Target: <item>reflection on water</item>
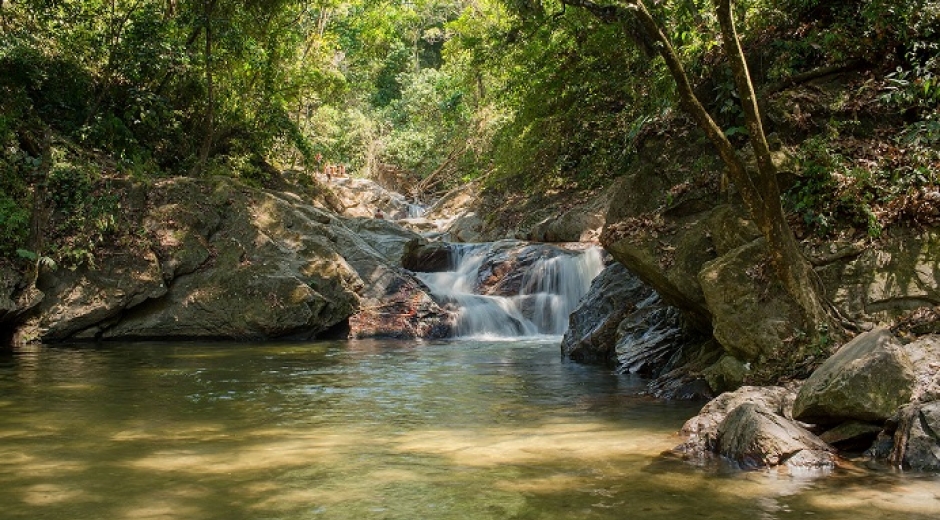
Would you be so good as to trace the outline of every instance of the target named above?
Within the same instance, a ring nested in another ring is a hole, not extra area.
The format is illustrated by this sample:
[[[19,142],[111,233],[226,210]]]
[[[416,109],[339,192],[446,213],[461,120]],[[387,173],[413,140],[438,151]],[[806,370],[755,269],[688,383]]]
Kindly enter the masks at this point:
[[[623,519],[780,519],[812,516],[818,519],[934,519],[940,514],[939,478],[840,470],[832,477],[812,482],[770,472],[745,473],[696,469],[661,453],[677,443],[674,433],[698,405],[664,402],[634,396],[643,382],[559,360],[556,342],[446,342],[442,343],[369,342],[262,345],[184,344],[145,344],[71,348],[38,348],[0,361],[0,519],[141,519]]]

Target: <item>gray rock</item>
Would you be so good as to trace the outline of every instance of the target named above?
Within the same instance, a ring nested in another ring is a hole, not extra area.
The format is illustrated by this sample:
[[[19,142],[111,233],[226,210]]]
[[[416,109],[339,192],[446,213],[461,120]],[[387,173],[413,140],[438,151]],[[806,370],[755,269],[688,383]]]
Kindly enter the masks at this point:
[[[157,256],[148,250],[140,255],[114,256],[103,259],[96,269],[61,270],[43,275],[39,280],[40,288],[48,296],[42,305],[36,326],[39,331],[39,337],[45,341],[55,341],[69,339],[93,339],[101,335],[103,329],[126,310],[154,298],[160,298],[166,294],[167,289]]]
[[[328,184],[332,191],[337,195],[345,209],[344,216],[351,217],[362,217],[371,218],[375,216],[377,212],[381,212],[384,218],[394,220],[407,218],[411,216],[411,205],[407,199],[400,194],[389,190],[374,181],[368,179],[348,177],[339,177],[331,180]]]
[[[870,445],[871,443],[882,430],[882,426],[856,421],[849,421],[826,431],[820,435],[820,439],[831,445],[842,447],[847,446],[861,446]]]
[[[812,466],[817,467],[834,465],[831,449],[825,443],[812,433],[760,403],[744,403],[732,410],[718,426],[718,452],[723,456],[736,462],[746,468],[773,467],[793,460],[793,464],[802,467]]]
[[[725,392],[706,404],[697,415],[687,420],[680,432],[687,437],[686,442],[679,446],[678,450],[696,457],[709,453],[717,453],[719,449],[719,427],[733,410],[745,404],[757,404],[761,408],[788,419],[791,418],[790,412],[796,393],[795,389],[783,387],[762,387],[744,386],[733,392]]]
[[[889,331],[884,329],[876,330],[861,334],[843,346],[820,366],[804,383],[794,404],[794,417],[802,421],[819,424],[836,424],[851,420],[870,422],[883,421],[894,415],[897,409],[910,401],[914,390],[915,372],[908,355]]]
[[[743,384],[748,370],[746,365],[736,358],[729,355],[724,355],[718,361],[703,371],[703,376],[708,383],[711,389],[717,393],[732,391],[738,388]]]
[[[526,235],[529,240],[545,242],[585,242],[596,240],[605,221],[605,208],[608,203],[607,195],[604,194],[595,198],[587,204],[575,207],[558,215],[550,216],[532,227]]]
[[[45,297],[44,293],[34,286],[30,277],[23,274],[12,265],[0,260],[0,352],[12,348],[17,331],[28,312],[41,303]]]
[[[653,290],[629,272],[620,263],[613,263],[593,280],[590,290],[570,317],[569,328],[564,335],[561,346],[562,355],[575,361],[591,363],[612,363],[616,356],[616,348],[618,341],[618,328],[621,322],[654,294]]]
[[[921,402],[940,401],[940,335],[929,335],[920,338],[904,346],[903,349],[907,354],[914,369],[914,388],[912,395],[912,402]]]
[[[940,400],[927,403],[917,403],[902,408],[899,413],[898,427],[894,437],[893,447],[889,461],[895,465],[917,470],[934,471],[940,470]]]
[[[453,248],[450,244],[438,241],[430,242],[422,237],[408,242],[405,247],[401,262],[403,268],[416,272],[439,272],[453,270],[454,259]]]
[[[367,244],[359,235],[344,229],[337,229],[334,240],[337,250],[355,271],[360,279],[356,292],[360,299],[357,311],[349,318],[350,332],[353,337],[391,337],[404,339],[417,338],[443,338],[452,334],[454,320],[450,313],[441,308],[428,292],[427,288],[409,272],[402,268],[388,264],[384,258]]]
[[[296,194],[247,188],[229,179],[216,178],[207,180],[165,179],[150,187],[141,222],[151,238],[151,249],[104,257],[96,268],[45,274],[39,281],[48,296],[31,324],[42,340],[87,339],[183,338],[262,339],[281,337],[313,338],[347,328],[356,336],[440,337],[447,334],[450,315],[435,303],[421,283],[391,261],[415,235],[386,222],[354,221],[359,233],[347,228],[333,215],[308,204]],[[368,237],[382,252],[362,238]]]
[[[685,332],[680,325],[680,314],[676,308],[665,305],[654,292],[643,300],[638,302],[635,307],[619,324],[617,330],[617,342],[615,348],[618,364],[618,372],[639,374],[653,377],[660,376],[664,370],[670,369],[669,363],[675,354],[694,338]]]
[[[483,221],[474,211],[469,211],[460,214],[448,225],[445,231],[452,241],[468,243],[481,241],[481,235],[483,228]]]
[[[382,255],[387,262],[393,265],[400,266],[408,243],[414,240],[421,239],[419,235],[412,231],[404,228],[391,220],[359,217],[342,220],[343,225],[356,233],[370,246]]]

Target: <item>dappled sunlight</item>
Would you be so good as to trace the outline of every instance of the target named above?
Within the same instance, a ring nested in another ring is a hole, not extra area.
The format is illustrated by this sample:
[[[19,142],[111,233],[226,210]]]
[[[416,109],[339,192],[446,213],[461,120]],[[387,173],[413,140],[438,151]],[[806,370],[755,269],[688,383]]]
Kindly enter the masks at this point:
[[[300,489],[292,489],[272,484],[266,484],[247,486],[244,490],[245,495],[256,500],[248,508],[253,511],[287,511],[318,506],[332,506],[349,502],[353,503],[367,501],[374,496],[374,491],[365,486],[363,481],[360,489],[350,486],[325,488],[319,487],[311,487]]]
[[[810,495],[804,500],[807,505],[820,511],[861,510],[870,510],[891,512],[909,515],[940,516],[940,476],[921,480],[908,480],[894,484],[882,483],[873,486],[868,482],[840,488],[837,495]]]
[[[118,507],[111,518],[133,520],[172,520],[201,518],[212,516],[209,510],[213,504],[205,501],[210,492],[197,486],[177,486],[171,489],[162,489],[146,495],[135,497]]]
[[[167,441],[199,441],[203,442],[216,441],[230,438],[230,434],[225,431],[224,427],[217,425],[169,426],[161,427],[155,427],[151,424],[140,424],[140,425],[114,433],[110,438],[116,442]]]
[[[158,472],[180,472],[198,475],[224,475],[243,472],[282,470],[314,463],[321,464],[336,463],[340,457],[334,452],[332,443],[318,444],[311,439],[286,440],[241,446],[228,447],[216,453],[208,453],[194,449],[188,450],[165,450],[157,451],[145,457],[129,462],[128,466],[137,469]]]
[[[26,489],[23,494],[23,500],[26,504],[34,506],[46,506],[56,504],[62,504],[73,503],[77,500],[89,500],[89,498],[81,488],[56,484],[37,484]]]
[[[592,423],[547,423],[534,428],[515,428],[471,430],[439,430],[411,432],[399,440],[398,449],[407,452],[418,452],[447,457],[453,464],[471,466],[496,466],[506,464],[549,464],[560,459],[576,459],[585,463],[608,461],[617,457],[641,454],[654,456],[676,444],[675,439],[658,431],[631,430],[628,435],[623,429],[610,424]]]
[[[46,517],[213,520],[234,518],[440,520],[476,520],[597,518],[775,520],[812,514],[821,519],[883,520],[893,514],[905,520],[935,518],[940,511],[931,481],[888,475],[877,480],[860,470],[814,481],[774,472],[741,473],[697,468],[661,454],[680,442],[675,433],[695,407],[634,396],[634,382],[582,367],[570,367],[559,362],[554,342],[514,344],[443,342],[367,342],[312,344],[269,344],[252,347],[188,344],[134,346],[130,348],[40,352],[25,364],[35,377],[28,380],[11,373],[10,404],[0,416],[0,502],[10,520]]]

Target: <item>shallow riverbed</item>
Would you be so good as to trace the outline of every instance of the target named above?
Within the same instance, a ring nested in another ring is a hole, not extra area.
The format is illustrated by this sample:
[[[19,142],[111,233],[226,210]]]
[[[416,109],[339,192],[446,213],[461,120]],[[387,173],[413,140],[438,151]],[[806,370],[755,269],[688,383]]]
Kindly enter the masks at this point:
[[[679,442],[676,432],[702,403],[670,403],[637,396],[643,381],[559,360],[557,339],[515,341],[389,342],[376,341],[267,344],[118,344],[34,348],[0,360],[0,519],[557,519],[893,519],[940,518],[940,476],[842,469],[823,479],[802,478],[770,472],[741,472],[719,467],[700,469],[662,453]]]

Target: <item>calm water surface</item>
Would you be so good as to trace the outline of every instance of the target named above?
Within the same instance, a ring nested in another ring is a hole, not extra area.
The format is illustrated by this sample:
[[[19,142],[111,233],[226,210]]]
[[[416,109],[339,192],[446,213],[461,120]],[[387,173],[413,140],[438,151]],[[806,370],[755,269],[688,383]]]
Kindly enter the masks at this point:
[[[5,519],[635,519],[935,519],[940,517],[940,477],[842,469],[825,479],[803,479],[770,472],[743,473],[719,469],[698,469],[661,453],[678,443],[675,431],[701,404],[669,403],[634,396],[642,382],[559,360],[557,340],[510,342],[467,341],[434,343],[356,342],[293,344],[148,344],[39,348],[0,359],[0,518]]]

